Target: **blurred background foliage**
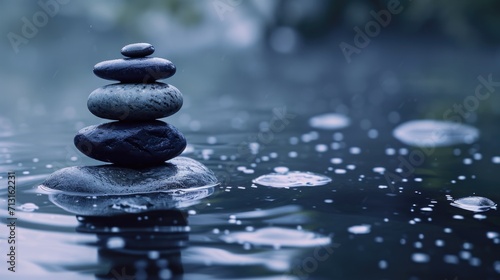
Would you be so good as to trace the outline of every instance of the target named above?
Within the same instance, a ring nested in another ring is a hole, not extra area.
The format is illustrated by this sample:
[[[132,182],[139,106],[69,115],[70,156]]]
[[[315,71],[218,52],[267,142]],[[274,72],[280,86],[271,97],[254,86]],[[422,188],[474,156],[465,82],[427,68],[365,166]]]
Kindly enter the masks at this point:
[[[254,103],[275,105],[289,102],[290,95],[280,94],[292,91],[299,101],[310,96],[316,96],[318,110],[332,110],[341,104],[359,110],[368,103],[381,104],[381,94],[399,94],[410,88],[423,94],[471,94],[477,82],[475,78],[480,74],[492,73],[500,59],[497,49],[500,42],[500,2],[491,0],[465,1],[401,0],[403,11],[393,16],[389,25],[382,30],[352,63],[348,64],[339,46],[342,41],[352,44],[355,26],[362,28],[373,19],[370,11],[386,10],[389,1],[333,0],[211,0],[126,1],[28,0],[10,1],[2,0],[0,6],[0,32],[4,39],[0,41],[2,64],[0,70],[2,99],[0,116],[10,116],[11,121],[22,122],[42,116],[71,119],[79,117],[92,118],[84,106],[88,94],[94,89],[107,83],[93,76],[91,69],[99,61],[121,57],[118,49],[131,42],[146,41],[158,47],[155,55],[167,58],[177,64],[179,71],[170,81],[185,93],[187,109],[192,104],[204,104],[206,96],[212,96],[219,106],[235,106],[235,97]],[[33,17],[43,9],[40,3],[57,3],[57,10],[26,44],[20,44],[17,54],[7,36],[11,32],[22,36],[23,19],[33,22]],[[415,112],[424,112],[428,104],[415,104]],[[467,79],[468,85],[458,83]],[[400,70],[400,65],[405,65],[405,71]],[[500,109],[491,107],[497,114]]]

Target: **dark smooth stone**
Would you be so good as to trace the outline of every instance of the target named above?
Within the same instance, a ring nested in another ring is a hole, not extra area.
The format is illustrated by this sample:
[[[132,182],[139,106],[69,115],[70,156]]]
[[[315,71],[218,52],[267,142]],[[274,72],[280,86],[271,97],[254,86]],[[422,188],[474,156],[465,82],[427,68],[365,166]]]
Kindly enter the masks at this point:
[[[135,44],[131,44],[124,46],[121,50],[121,54],[128,57],[135,58],[140,57],[144,57],[150,55],[154,53],[155,49],[151,44],[147,43],[133,43]]]
[[[181,92],[172,85],[162,83],[132,84],[117,83],[98,88],[91,93],[88,99],[87,104],[89,111],[98,117],[115,120],[137,121],[140,120],[154,120],[172,115],[178,111],[182,107],[183,99]]]
[[[177,156],[186,148],[186,138],[173,126],[161,121],[147,121],[145,122],[114,122],[91,126],[81,129],[74,138],[74,144],[84,154],[94,159],[113,163],[124,166],[148,166],[160,164]]]
[[[93,71],[95,75],[101,78],[109,80],[114,80],[126,83],[149,83],[158,80],[168,78],[174,75],[176,71],[175,65],[170,61],[162,58],[152,57],[147,57],[143,58],[130,58],[109,60],[98,63],[95,65]]]

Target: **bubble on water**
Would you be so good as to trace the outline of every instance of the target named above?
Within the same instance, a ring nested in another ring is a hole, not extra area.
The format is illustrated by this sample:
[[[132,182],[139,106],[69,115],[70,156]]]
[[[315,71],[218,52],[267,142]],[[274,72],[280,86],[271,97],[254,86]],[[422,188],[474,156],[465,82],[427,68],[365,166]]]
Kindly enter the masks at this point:
[[[301,135],[301,140],[306,143],[319,139],[319,133],[315,131],[311,131],[311,132]]]
[[[472,159],[468,158],[464,158],[464,160],[462,161],[465,165],[469,165],[472,164]]]
[[[465,218],[461,215],[453,215],[453,217],[451,218],[458,220],[462,220]]]
[[[370,129],[368,132],[368,137],[372,139],[373,139],[377,138],[379,134],[377,130],[375,129]]]
[[[344,169],[335,169],[334,173],[335,172],[337,174],[346,174],[347,171]]]
[[[125,242],[123,238],[119,237],[112,237],[108,239],[106,244],[107,248],[111,249],[115,249],[124,248],[125,246]]]
[[[380,260],[378,264],[379,268],[381,269],[385,269],[389,266],[388,265],[387,261],[383,260]]]
[[[443,247],[445,244],[443,240],[438,239],[436,240],[435,241],[435,245],[438,247]]]
[[[288,153],[288,156],[291,158],[296,158],[298,155],[298,153],[294,151],[292,151]]]
[[[487,238],[491,239],[495,239],[495,238],[499,237],[499,233],[495,232],[487,232]]]
[[[320,174],[316,174],[311,172],[293,171],[282,173],[274,173],[263,175],[253,180],[252,182],[258,184],[265,186],[280,188],[290,187],[313,186],[317,186],[324,185],[332,181],[331,178],[325,176]]]
[[[367,224],[360,224],[362,225],[358,225],[352,226],[347,229],[348,231],[349,232],[355,234],[366,234],[370,233],[371,229],[371,225]]]
[[[389,156],[395,155],[396,154],[396,150],[393,148],[388,148],[385,150],[385,154]]]
[[[329,161],[333,164],[340,164],[344,161],[340,158],[333,158]]]
[[[386,185],[379,185],[378,188],[381,189],[385,189],[389,187]]]
[[[316,151],[321,153],[322,152],[326,152],[328,150],[328,146],[324,144],[317,144],[315,147],[315,149]]]
[[[277,173],[285,173],[289,171],[289,168],[287,167],[281,166],[277,166],[279,167],[275,167],[274,170]]]
[[[350,125],[350,119],[347,117],[343,115],[334,113],[325,113],[327,114],[323,114],[315,116],[309,119],[309,125],[315,128],[322,129],[331,130],[340,129],[346,127]]]
[[[500,164],[500,156],[496,156],[492,157],[492,162],[495,164]]]
[[[411,258],[412,258],[413,261],[417,263],[426,263],[430,261],[430,256],[424,253],[413,253]]]
[[[475,212],[482,212],[487,211],[491,209],[496,209],[496,203],[489,199],[484,197],[474,196],[468,196],[470,197],[458,198],[460,199],[455,199],[450,205],[463,209]]]
[[[424,211],[430,212],[434,210],[430,207],[424,207],[419,210]]]
[[[383,167],[375,167],[371,170],[373,170],[373,172],[377,173],[384,174],[384,173],[386,169]]]
[[[477,214],[473,215],[473,218],[480,220],[482,220],[488,218],[484,215],[480,214]]]
[[[449,146],[457,144],[471,144],[477,140],[479,136],[479,131],[478,129],[468,125],[448,121],[426,120],[414,120],[402,124],[395,128],[393,132],[393,136],[405,144],[420,147],[438,147]]]
[[[324,202],[328,204],[329,204],[333,203],[333,200],[331,199],[325,199]]]
[[[361,152],[361,148],[357,147],[351,147],[349,150],[350,153],[353,154],[360,154]]]
[[[277,227],[268,227],[253,231],[237,232],[231,233],[227,235],[221,236],[222,240],[228,243],[237,243],[242,244],[247,243],[256,246],[271,246],[275,248],[288,247],[293,247],[297,248],[321,246],[331,244],[331,238],[313,232],[300,230]]]
[[[39,208],[36,204],[32,203],[25,203],[21,205],[16,208],[18,209],[25,212],[32,212],[39,209]]]

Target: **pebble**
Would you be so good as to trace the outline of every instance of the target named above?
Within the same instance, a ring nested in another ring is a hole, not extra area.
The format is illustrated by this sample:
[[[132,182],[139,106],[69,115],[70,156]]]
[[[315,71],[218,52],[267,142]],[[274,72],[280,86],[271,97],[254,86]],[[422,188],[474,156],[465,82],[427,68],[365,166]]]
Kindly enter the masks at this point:
[[[140,57],[144,57],[153,54],[155,50],[153,46],[151,44],[147,43],[133,43],[135,44],[131,44],[124,46],[121,50],[121,54],[125,56],[133,58]]]
[[[152,120],[169,116],[179,111],[183,103],[183,98],[181,92],[175,87],[171,85],[162,83],[138,84],[127,84],[117,83],[98,88],[91,93],[88,99],[87,105],[90,112],[96,116],[107,119],[133,121]]]
[[[175,65],[170,61],[162,58],[152,57],[153,58],[147,57],[143,58],[130,58],[109,60],[100,62],[95,65],[93,71],[95,75],[101,78],[111,80],[115,80],[126,83],[149,83],[158,80],[168,78],[174,75],[176,71]]]
[[[157,121],[133,122],[112,122],[99,125],[94,125],[81,129],[74,138],[74,145],[84,154],[99,161],[109,162],[124,166],[151,166],[156,164],[160,164],[177,156],[186,148],[186,140],[182,133],[173,126],[164,122],[156,120]]]

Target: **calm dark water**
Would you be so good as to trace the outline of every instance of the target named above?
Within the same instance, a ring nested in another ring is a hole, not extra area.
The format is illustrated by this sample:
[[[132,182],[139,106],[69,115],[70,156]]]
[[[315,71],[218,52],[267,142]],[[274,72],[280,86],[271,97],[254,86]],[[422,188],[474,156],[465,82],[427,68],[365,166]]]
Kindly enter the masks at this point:
[[[208,197],[199,200],[184,198],[178,209],[113,218],[80,218],[59,208],[35,187],[50,173],[67,166],[101,164],[83,156],[73,147],[72,138],[79,128],[102,121],[81,113],[66,121],[45,117],[27,122],[13,120],[5,121],[0,140],[0,200],[2,223],[6,221],[7,171],[15,171],[17,183],[17,211],[18,271],[15,278],[2,266],[1,279],[128,279],[362,279],[500,279],[500,220],[497,210],[476,213],[451,206],[449,198],[477,195],[499,202],[500,196],[497,191],[500,153],[497,142],[498,97],[494,93],[462,120],[480,130],[479,139],[473,143],[436,148],[416,164],[405,165],[420,148],[408,146],[393,137],[391,132],[398,124],[411,120],[429,118],[443,121],[443,112],[473,95],[479,74],[487,77],[492,66],[486,56],[475,54],[475,65],[458,71],[452,62],[457,58],[430,54],[432,59],[420,60],[427,55],[419,53],[410,59],[392,49],[380,57],[367,55],[363,60],[339,70],[329,49],[321,48],[292,57],[275,57],[265,53],[237,54],[225,59],[207,57],[207,61],[222,64],[220,72],[215,72],[213,84],[205,92],[195,85],[176,84],[186,96],[186,106],[170,121],[185,133],[189,146],[184,155],[198,160],[214,171],[221,182]],[[275,172],[287,167],[290,171],[312,172],[332,178],[331,182],[318,186],[275,188],[252,183],[257,177]],[[310,118],[324,113],[337,113],[347,117],[351,125],[338,129],[318,129],[309,124]],[[391,186],[384,174],[396,172],[401,167],[405,175]],[[6,240],[7,233],[3,225],[1,240]],[[188,71],[193,63],[186,60],[184,66]],[[207,68],[190,72],[194,76]],[[7,249],[2,241],[2,256]],[[203,76],[202,83],[211,80]],[[305,75],[297,75],[298,68]]]

